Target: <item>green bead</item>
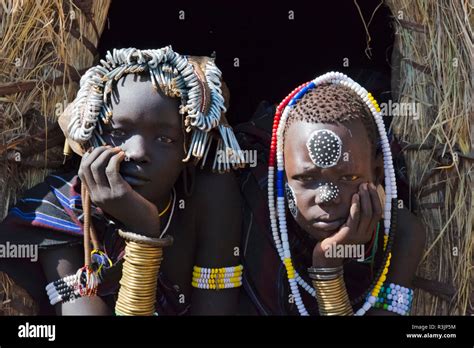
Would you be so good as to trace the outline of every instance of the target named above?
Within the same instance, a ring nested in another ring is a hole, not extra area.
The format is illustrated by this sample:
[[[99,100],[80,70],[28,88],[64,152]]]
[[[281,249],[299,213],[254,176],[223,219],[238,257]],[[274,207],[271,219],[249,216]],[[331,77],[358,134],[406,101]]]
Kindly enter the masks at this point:
[[[383,306],[383,309],[387,310],[388,306],[389,305],[385,303]]]

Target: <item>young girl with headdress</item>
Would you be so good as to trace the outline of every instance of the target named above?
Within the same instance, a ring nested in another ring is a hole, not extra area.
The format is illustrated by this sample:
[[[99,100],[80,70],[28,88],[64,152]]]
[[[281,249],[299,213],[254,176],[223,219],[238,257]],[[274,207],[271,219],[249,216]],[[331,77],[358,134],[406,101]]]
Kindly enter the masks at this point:
[[[65,153],[71,154],[71,150],[82,157],[78,168],[71,172],[50,174],[44,182],[27,191],[0,226],[0,240],[15,244],[27,243],[40,246],[39,263],[12,259],[0,261],[0,269],[29,292],[40,305],[40,313],[52,313],[53,306],[57,314],[105,314],[128,315],[199,314],[231,314],[235,312],[242,272],[239,262],[240,224],[240,204],[238,190],[230,169],[242,166],[237,142],[225,116],[228,94],[213,59],[180,55],[167,46],[161,49],[139,50],[134,48],[115,49],[82,77],[77,97],[60,118],[59,123],[66,137]],[[223,151],[228,156],[216,156]]]

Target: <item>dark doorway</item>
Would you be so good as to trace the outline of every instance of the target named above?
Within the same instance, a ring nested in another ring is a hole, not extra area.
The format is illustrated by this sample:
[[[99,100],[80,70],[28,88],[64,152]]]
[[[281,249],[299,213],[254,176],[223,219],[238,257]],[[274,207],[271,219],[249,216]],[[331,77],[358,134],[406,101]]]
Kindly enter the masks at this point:
[[[217,64],[223,72],[223,76],[231,91],[231,106],[227,116],[232,124],[248,120],[262,99],[276,104],[298,85],[328,71],[333,70],[344,72],[367,88],[382,102],[389,98],[390,84],[390,59],[393,36],[389,9],[383,4],[379,7],[370,24],[369,31],[371,38],[371,60],[366,55],[366,31],[355,2],[350,0],[340,0],[327,2],[313,1],[272,2],[254,1],[243,1],[233,4],[227,1],[134,1],[112,1],[107,23],[99,47],[101,57],[109,49],[116,47],[158,48],[169,44],[180,54],[201,55],[210,55],[215,51]],[[358,0],[358,5],[367,24],[380,0]],[[345,57],[349,66],[343,65]],[[234,66],[238,57],[239,67]]]

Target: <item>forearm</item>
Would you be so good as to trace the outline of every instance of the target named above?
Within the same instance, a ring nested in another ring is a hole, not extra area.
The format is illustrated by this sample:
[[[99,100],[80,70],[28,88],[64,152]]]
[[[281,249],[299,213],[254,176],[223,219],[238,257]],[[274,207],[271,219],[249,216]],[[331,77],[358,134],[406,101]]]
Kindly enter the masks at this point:
[[[109,316],[113,314],[112,311],[106,303],[98,296],[94,296],[90,297],[85,297],[79,298],[72,302],[67,302],[58,304],[55,306],[56,314],[59,315],[77,315],[92,316],[96,315],[101,316]]]
[[[75,274],[81,266],[82,252],[79,247],[67,247],[65,248],[53,249],[42,252],[39,258],[48,283],[54,282],[65,277]],[[54,307],[57,315],[111,315],[112,312],[103,299],[98,296],[79,297],[71,301],[61,301],[55,304]]]

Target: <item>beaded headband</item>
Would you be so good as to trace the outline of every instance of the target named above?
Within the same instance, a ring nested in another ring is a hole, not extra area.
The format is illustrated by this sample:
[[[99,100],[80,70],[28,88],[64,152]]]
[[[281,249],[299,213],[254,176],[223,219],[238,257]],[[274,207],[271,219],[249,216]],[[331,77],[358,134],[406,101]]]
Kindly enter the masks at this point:
[[[117,49],[107,52],[105,59],[100,60],[100,64],[89,69],[82,77],[80,81],[80,87],[70,113],[66,133],[67,138],[81,146],[87,143],[95,147],[105,143],[101,135],[103,134],[102,125],[110,122],[112,118],[111,97],[113,86],[123,75],[148,72],[152,83],[155,90],[161,89],[167,96],[181,99],[180,113],[184,115],[184,125],[186,132],[190,133],[190,143],[187,147],[184,162],[190,161],[192,155],[198,161],[204,157],[202,165],[204,165],[213,137],[210,133],[214,130],[218,130],[217,136],[218,140],[216,155],[222,150],[229,155],[222,160],[214,160],[213,169],[224,171],[242,166],[243,159],[240,153],[240,148],[231,127],[227,123],[224,115],[226,111],[225,102],[222,90],[221,73],[211,58],[183,56],[173,51],[171,46],[158,49],[139,50],[135,48]]]
[[[322,84],[336,84],[350,88],[363,100],[372,113],[380,135],[384,162],[385,184],[386,196],[384,210],[384,248],[386,252],[384,259],[385,269],[378,274],[376,284],[372,290],[372,294],[378,290],[385,280],[391,256],[390,249],[393,239],[390,229],[393,224],[391,211],[395,204],[397,196],[397,191],[392,156],[380,109],[376,101],[368,91],[344,74],[337,72],[329,72],[315,79],[296,88],[280,103],[276,110],[273,124],[272,137],[270,149],[268,175],[268,187],[269,209],[272,232],[276,248],[280,257],[286,268],[290,287],[295,303],[301,315],[309,315],[302,300],[298,285],[314,297],[316,296],[315,290],[297,273],[293,266],[289,242],[285,209],[285,182],[284,178],[283,137],[284,130],[290,111],[301,98],[309,91]],[[363,315],[372,306],[367,300],[362,307],[355,315]],[[275,197],[275,181],[277,193]],[[275,164],[276,166],[276,181],[275,178]]]

